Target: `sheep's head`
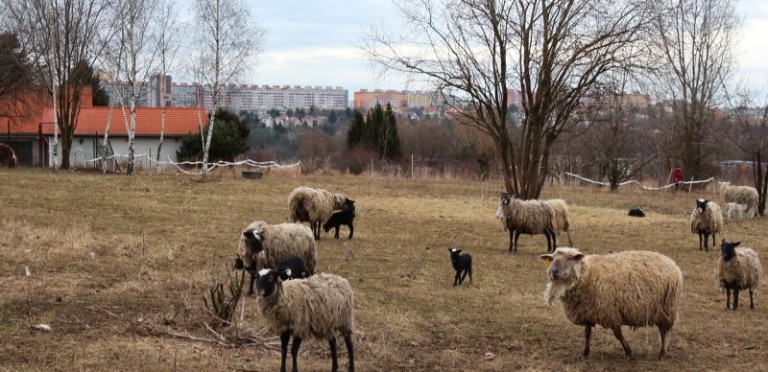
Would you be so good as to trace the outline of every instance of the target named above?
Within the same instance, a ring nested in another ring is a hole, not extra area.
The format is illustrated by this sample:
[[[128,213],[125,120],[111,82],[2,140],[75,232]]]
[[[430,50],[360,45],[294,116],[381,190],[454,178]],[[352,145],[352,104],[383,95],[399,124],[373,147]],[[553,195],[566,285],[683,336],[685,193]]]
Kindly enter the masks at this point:
[[[460,255],[462,251],[461,249],[453,248],[449,248],[450,255],[451,261],[454,266],[455,267],[459,262]]]
[[[741,242],[729,242],[723,239],[721,243],[721,256],[724,261],[729,261],[734,258],[736,254],[735,249]]]
[[[264,232],[260,230],[254,229],[247,229],[243,232],[243,236],[246,242],[249,249],[255,254],[260,253],[264,248],[263,242],[264,238]]]
[[[262,297],[267,297],[271,296],[282,283],[281,272],[267,268],[260,270],[257,274],[256,284],[257,290],[257,296]],[[287,275],[291,276],[290,275],[290,269],[289,269]],[[282,273],[284,275],[287,273]]]
[[[697,213],[701,214],[702,213],[706,210],[707,207],[707,203],[710,201],[703,199],[697,199],[696,202],[696,209]]]
[[[506,192],[501,192],[500,195],[500,205],[501,205],[505,206],[510,204],[512,197],[512,196],[510,193]]]
[[[555,282],[570,282],[578,280],[579,272],[575,267],[584,259],[585,255],[578,250],[574,248],[558,247],[553,254],[546,254],[539,256],[539,259],[549,263],[547,274],[550,281]]]

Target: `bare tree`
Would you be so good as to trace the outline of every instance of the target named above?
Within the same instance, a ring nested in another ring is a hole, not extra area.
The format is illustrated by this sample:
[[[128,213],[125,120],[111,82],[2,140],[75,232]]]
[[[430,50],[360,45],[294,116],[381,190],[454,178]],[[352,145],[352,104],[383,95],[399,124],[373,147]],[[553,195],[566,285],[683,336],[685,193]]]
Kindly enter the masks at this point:
[[[746,91],[740,91],[731,103],[732,110],[721,125],[720,130],[736,147],[749,157],[753,165],[752,170],[755,186],[758,192],[758,204],[757,211],[762,217],[765,213],[766,199],[768,192],[768,169],[763,170],[764,160],[768,160],[768,102],[764,103],[762,107],[755,108],[754,95]]]
[[[53,164],[56,170],[58,158],[58,136],[61,131],[62,159],[62,168],[70,168],[70,151],[77,123],[83,89],[90,84],[90,77],[78,76],[78,64],[91,66],[102,51],[103,45],[97,42],[97,36],[101,33],[109,32],[106,16],[110,5],[109,0],[74,0],[60,1],[38,0],[2,0],[6,20],[11,28],[30,49],[29,55],[35,64],[42,67],[38,77],[46,86],[52,97],[54,116]]]
[[[213,132],[214,120],[214,114],[220,106],[220,102],[225,86],[236,81],[249,65],[249,57],[258,50],[264,32],[255,26],[245,5],[239,0],[195,0],[195,7],[197,23],[196,32],[196,44],[199,48],[197,54],[198,58],[194,63],[193,69],[196,76],[201,81],[203,89],[203,96],[210,94],[212,98],[212,107],[209,113],[207,135],[203,142],[203,177],[207,177],[209,152]]]
[[[735,32],[740,28],[740,21],[735,13],[735,0],[664,0],[654,2],[654,14],[655,36],[649,40],[656,41],[654,48],[659,54],[661,71],[660,82],[665,89],[674,112],[673,131],[677,144],[678,154],[687,172],[695,178],[707,177],[713,170],[709,168],[716,142],[712,136],[713,113],[725,88],[724,84],[732,74],[734,40]]]
[[[395,0],[411,33],[395,39],[387,30],[372,30],[364,47],[371,59],[384,69],[403,72],[414,78],[423,78],[447,97],[446,104],[451,105],[459,122],[473,127],[493,138],[502,162],[505,189],[521,198],[538,198],[548,171],[550,150],[559,136],[575,122],[571,118],[580,101],[602,74],[612,70],[629,68],[640,49],[628,48],[641,40],[640,35],[645,18],[645,1],[573,0]],[[514,137],[508,123],[509,98],[508,91],[511,87],[522,91],[523,119]]]
[[[153,22],[153,18],[158,8],[157,0],[121,0],[118,4],[118,12],[116,12],[116,35],[114,42],[121,53],[115,54],[121,60],[114,64],[117,69],[117,81],[123,80],[127,83],[129,116],[126,126],[128,137],[128,143],[129,151],[126,175],[134,175],[135,151],[136,115],[137,103],[140,96],[148,91],[147,81],[157,65],[158,41]],[[123,86],[119,83],[115,85],[118,89],[121,101],[124,96],[121,87]]]
[[[164,137],[166,109],[167,104],[166,99],[166,77],[169,71],[174,67],[176,54],[181,44],[180,31],[176,20],[175,3],[171,0],[165,0],[162,5],[159,13],[158,26],[158,50],[159,56],[158,73],[160,77],[160,85],[159,89],[161,112],[161,125],[156,157],[158,164],[161,159],[162,148]]]

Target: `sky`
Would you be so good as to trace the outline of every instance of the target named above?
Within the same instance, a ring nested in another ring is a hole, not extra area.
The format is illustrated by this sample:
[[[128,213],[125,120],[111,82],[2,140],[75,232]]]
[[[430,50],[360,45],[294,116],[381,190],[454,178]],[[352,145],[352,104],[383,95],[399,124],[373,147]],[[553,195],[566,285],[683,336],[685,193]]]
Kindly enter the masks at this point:
[[[401,90],[407,88],[403,80],[395,76],[379,77],[360,49],[365,32],[373,25],[381,23],[387,29],[397,29],[400,17],[390,0],[244,0],[257,24],[266,32],[262,48],[250,73],[243,77],[243,83],[262,85],[319,86],[339,86],[348,90],[350,94],[361,89],[392,89]],[[739,0],[736,13],[744,19],[743,28],[736,51],[738,64],[738,72],[753,88],[768,92],[768,0]]]

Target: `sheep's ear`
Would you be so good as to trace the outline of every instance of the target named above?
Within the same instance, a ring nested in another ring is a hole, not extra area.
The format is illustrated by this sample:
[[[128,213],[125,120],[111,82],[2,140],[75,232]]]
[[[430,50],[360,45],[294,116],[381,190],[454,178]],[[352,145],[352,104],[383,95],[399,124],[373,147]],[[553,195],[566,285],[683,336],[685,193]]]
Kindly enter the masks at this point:
[[[732,243],[732,245],[734,248],[740,245],[740,242],[736,242]]]
[[[548,263],[552,261],[554,257],[553,258],[553,254],[543,254],[538,257],[538,259],[544,262]]]
[[[283,271],[285,272],[283,272],[286,277],[290,277],[292,274],[292,272],[290,268],[288,268]]]
[[[584,254],[580,253],[579,253],[575,255],[574,254],[573,259],[578,262],[582,260],[585,256]]]

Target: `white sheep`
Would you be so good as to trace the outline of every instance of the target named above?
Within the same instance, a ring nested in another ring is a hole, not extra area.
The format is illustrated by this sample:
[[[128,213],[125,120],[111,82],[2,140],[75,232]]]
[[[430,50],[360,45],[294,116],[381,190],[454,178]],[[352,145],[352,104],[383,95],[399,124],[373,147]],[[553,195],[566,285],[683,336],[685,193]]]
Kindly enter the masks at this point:
[[[754,187],[746,186],[731,186],[724,182],[720,182],[720,191],[726,204],[731,202],[745,205],[746,207],[745,214],[746,218],[753,218],[757,212],[758,192]]]
[[[718,262],[716,274],[718,279],[719,286],[726,291],[726,311],[731,303],[731,291],[734,291],[733,303],[731,308],[734,310],[738,308],[738,301],[739,291],[746,289],[749,291],[750,299],[750,308],[754,308],[753,297],[753,290],[756,290],[759,285],[762,274],[762,267],[757,254],[753,249],[745,247],[738,247],[741,242],[728,242],[723,239],[721,243],[721,256]]]
[[[277,270],[282,262],[295,257],[303,261],[308,274],[314,274],[317,260],[317,247],[311,231],[307,226],[294,223],[268,224],[263,221],[256,221],[249,224],[240,235],[238,258],[236,260],[236,267],[241,267],[253,272],[265,268],[269,268]],[[249,289],[249,295],[253,293],[252,285]],[[237,262],[242,259],[242,263]]]
[[[315,239],[320,239],[320,228],[331,216],[336,211],[343,211],[354,207],[354,200],[350,199],[342,194],[335,194],[323,189],[318,189],[306,187],[298,187],[291,192],[288,199],[288,204],[290,212],[290,218],[292,222],[309,222]]]
[[[713,249],[716,245],[716,234],[722,230],[723,224],[723,216],[720,208],[717,203],[703,199],[696,199],[696,206],[692,212],[690,218],[691,228],[691,232],[699,235],[699,248],[708,252],[708,238],[711,233],[712,239]]]
[[[547,239],[547,252],[553,252],[557,246],[556,244],[555,223],[555,214],[551,206],[539,200],[523,200],[515,198],[510,193],[502,192],[500,199],[500,208],[505,221],[505,225],[509,232],[510,240],[509,251],[517,251],[517,241],[521,234],[544,234]]]
[[[632,327],[658,326],[660,334],[661,348],[659,358],[664,357],[668,350],[669,342],[668,333],[675,324],[682,291],[683,279],[682,272],[673,260],[659,253],[647,251],[628,251],[603,255],[585,255],[576,249],[560,247],[552,254],[540,255],[539,259],[550,263],[547,272],[549,280],[544,295],[546,301],[549,305],[555,300],[559,300],[568,319],[575,324],[585,327],[585,347],[583,353],[585,359],[589,355],[592,328],[597,324],[610,329],[620,342],[626,355],[631,356],[632,352],[621,331],[622,324]]]
[[[293,335],[293,344],[291,350],[293,371],[297,371],[297,356],[302,340],[311,337],[329,340],[332,359],[332,371],[338,371],[336,345],[336,334],[340,334],[345,340],[349,358],[348,371],[354,371],[354,354],[352,336],[354,329],[354,299],[351,287],[346,279],[332,274],[317,274],[306,279],[297,279],[283,282],[277,270],[265,269],[259,272],[257,284],[257,301],[258,309],[273,331],[280,335],[281,343],[281,371],[285,371],[285,364],[288,342]]]
[[[725,204],[725,215],[726,219],[731,220],[742,220],[746,218],[746,214],[747,206],[743,204],[739,204],[734,202],[730,202]]]
[[[566,202],[562,199],[551,199],[543,201],[551,207],[554,213],[555,230],[558,235],[562,232],[566,233],[568,238],[568,242],[569,246],[573,246],[569,230],[571,224],[569,208]]]

